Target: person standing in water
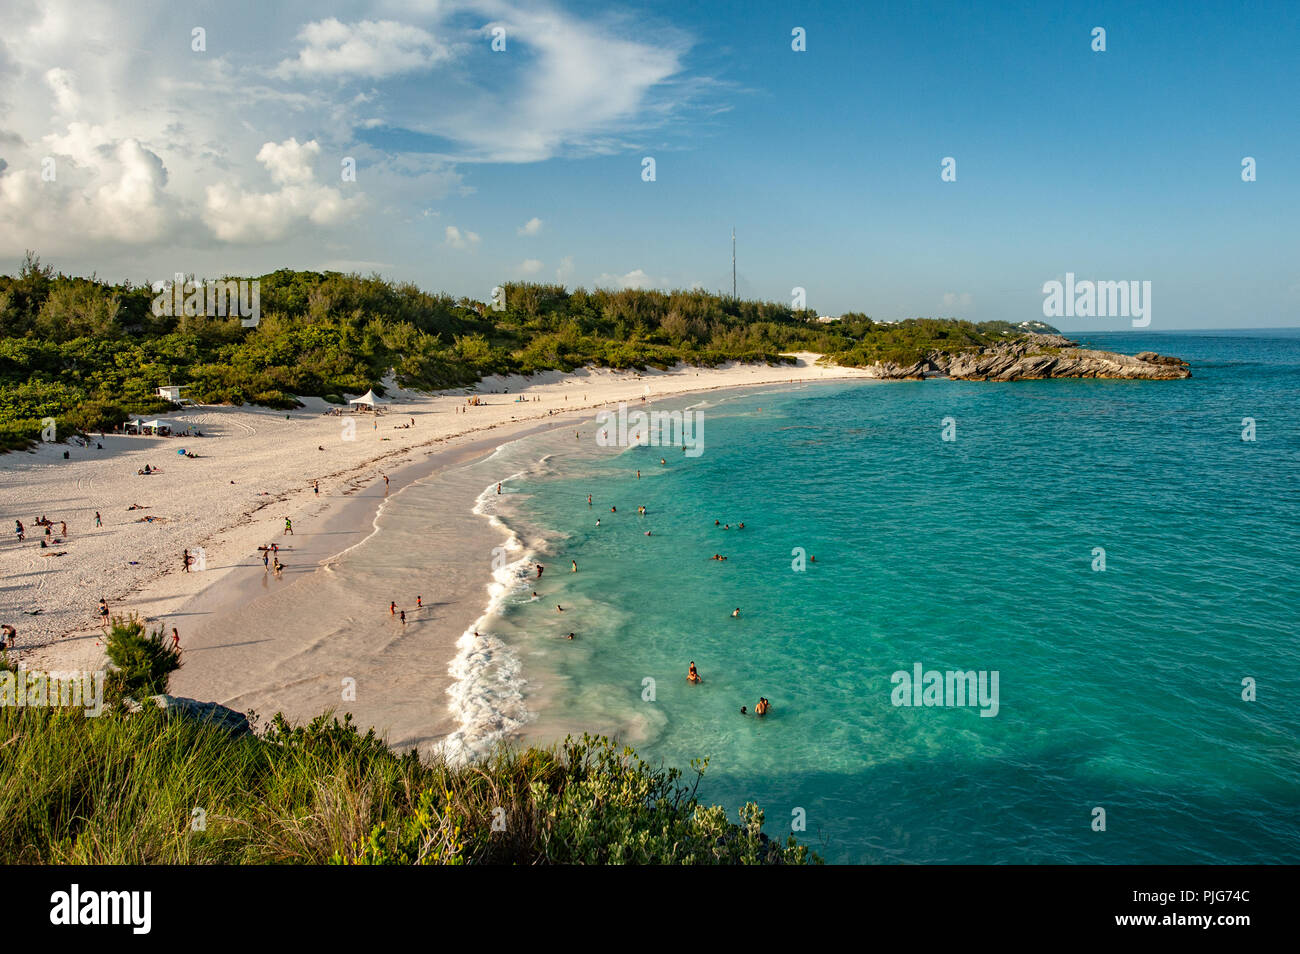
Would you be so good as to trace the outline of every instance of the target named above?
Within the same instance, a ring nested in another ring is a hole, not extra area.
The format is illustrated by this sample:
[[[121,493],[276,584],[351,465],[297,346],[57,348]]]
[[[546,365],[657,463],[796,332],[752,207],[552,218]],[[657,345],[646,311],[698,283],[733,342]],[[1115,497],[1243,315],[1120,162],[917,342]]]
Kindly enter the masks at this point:
[[[738,618],[740,614],[740,609],[738,607],[734,609],[732,615],[731,613],[732,618]]]
[[[699,683],[702,681],[696,668],[694,661],[691,661],[689,665],[688,676],[688,682],[695,684]]]
[[[572,561],[572,572],[578,572],[578,566],[575,559]]]
[[[588,503],[589,507],[591,507],[593,503],[592,497],[593,496],[589,494],[587,500],[588,498]]]

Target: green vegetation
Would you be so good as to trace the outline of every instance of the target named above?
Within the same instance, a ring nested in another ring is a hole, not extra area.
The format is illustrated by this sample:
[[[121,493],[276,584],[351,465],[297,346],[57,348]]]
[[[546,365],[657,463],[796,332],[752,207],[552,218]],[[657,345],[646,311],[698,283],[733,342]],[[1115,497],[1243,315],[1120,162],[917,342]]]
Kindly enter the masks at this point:
[[[751,804],[740,812],[740,825],[728,821],[722,808],[701,805],[676,770],[657,770],[603,738],[570,739],[553,749],[502,750],[483,763],[461,768],[392,752],[372,730],[364,734],[328,713],[305,726],[291,726],[278,715],[262,735],[242,734],[152,708],[86,717],[80,709],[0,707],[0,829],[0,863],[92,864],[297,863],[386,864],[608,864],[805,863],[818,860],[791,838],[785,846],[761,836],[762,814]]]
[[[112,667],[105,681],[105,696],[110,703],[118,704],[126,696],[138,702],[167,692],[170,674],[181,667],[180,650],[167,643],[165,635],[161,629],[146,634],[144,624],[134,615],[128,619],[113,617],[105,646],[105,652]]]
[[[400,386],[429,390],[472,385],[485,375],[574,369],[587,364],[621,369],[666,368],[681,362],[709,367],[729,361],[781,363],[783,351],[818,351],[843,365],[865,365],[881,360],[911,365],[932,349],[967,350],[1019,333],[1006,321],[982,325],[930,318],[883,325],[857,313],[828,324],[782,303],[739,301],[701,291],[591,291],[544,284],[506,284],[503,310],[371,276],[280,270],[259,277],[260,324],[246,329],[237,317],[155,316],[150,288],[57,274],[30,252],[17,276],[0,275],[0,449],[23,447],[40,434],[42,418],[55,418],[58,436],[110,429],[129,415],[155,415],[171,407],[153,394],[162,384],[186,385],[186,396],[198,402],[293,407],[297,396],[319,396],[340,404],[343,393],[360,394],[393,372]]]

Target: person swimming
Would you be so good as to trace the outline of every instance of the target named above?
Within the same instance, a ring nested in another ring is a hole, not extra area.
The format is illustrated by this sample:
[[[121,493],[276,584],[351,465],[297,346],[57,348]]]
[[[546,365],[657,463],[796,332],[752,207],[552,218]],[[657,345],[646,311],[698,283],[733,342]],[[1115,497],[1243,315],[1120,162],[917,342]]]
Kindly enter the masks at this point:
[[[740,609],[738,607],[734,609],[732,615],[731,613],[732,618],[738,618],[740,614]]]
[[[695,684],[702,682],[701,678],[697,671],[695,663],[691,661],[689,666],[688,677],[688,682]]]
[[[755,708],[755,714],[759,716],[765,716],[769,710],[770,704],[765,697],[761,697]]]

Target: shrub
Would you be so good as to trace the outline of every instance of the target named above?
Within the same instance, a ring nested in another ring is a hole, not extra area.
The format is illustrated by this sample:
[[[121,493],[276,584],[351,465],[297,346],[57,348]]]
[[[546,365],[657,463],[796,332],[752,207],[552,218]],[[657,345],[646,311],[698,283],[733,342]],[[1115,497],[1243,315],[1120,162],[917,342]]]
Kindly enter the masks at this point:
[[[117,704],[128,697],[140,703],[151,696],[165,694],[168,688],[170,674],[181,667],[179,649],[167,644],[164,632],[160,629],[146,634],[144,624],[134,615],[128,619],[114,616],[106,643],[106,654],[113,667],[105,680],[105,695],[108,701]]]

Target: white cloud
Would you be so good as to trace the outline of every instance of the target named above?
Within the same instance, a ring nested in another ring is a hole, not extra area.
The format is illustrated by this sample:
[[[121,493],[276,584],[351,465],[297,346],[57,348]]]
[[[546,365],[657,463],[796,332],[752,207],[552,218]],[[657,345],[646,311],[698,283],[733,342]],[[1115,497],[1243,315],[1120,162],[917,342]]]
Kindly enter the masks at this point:
[[[0,177],[0,232],[20,241],[0,243],[6,253],[16,251],[19,244],[56,251],[80,243],[112,242],[139,245],[161,240],[170,233],[174,224],[174,205],[166,194],[167,172],[160,157],[133,138],[114,140],[100,127],[73,122],[65,135],[46,136],[40,149],[22,165],[4,169]]]
[[[75,114],[80,104],[80,99],[73,85],[74,75],[65,69],[57,67],[49,70],[45,73],[45,81],[55,95],[56,105],[59,112],[70,114]]]
[[[463,232],[456,226],[447,226],[445,230],[445,244],[455,249],[470,249],[478,245],[480,237],[477,233],[467,230]]]
[[[521,236],[534,236],[540,233],[543,224],[540,218],[534,217],[517,229],[517,234]]]
[[[536,275],[543,267],[543,262],[536,259],[526,259],[514,268],[517,273],[526,276]]]
[[[562,258],[555,272],[557,280],[563,283],[567,283],[574,273],[575,269],[573,256],[569,255]]]
[[[642,269],[638,268],[621,276],[603,272],[598,278],[596,283],[598,287],[621,289],[647,289],[663,287],[667,285],[667,279],[655,279],[650,276]]]
[[[266,193],[244,192],[226,183],[209,186],[206,191],[206,222],[216,236],[225,242],[262,242],[280,239],[307,222],[319,226],[333,225],[342,221],[360,205],[360,197],[345,198],[340,189],[316,183],[312,165],[320,153],[320,145],[314,140],[299,144],[295,138],[280,143],[266,142],[256,155],[280,189]]]
[[[304,76],[362,77],[376,79],[417,70],[426,70],[449,56],[449,50],[427,31],[421,28],[388,20],[366,20],[347,25],[333,17],[305,25],[296,38],[304,44],[296,59],[286,59],[279,64],[273,74],[283,79]]]

